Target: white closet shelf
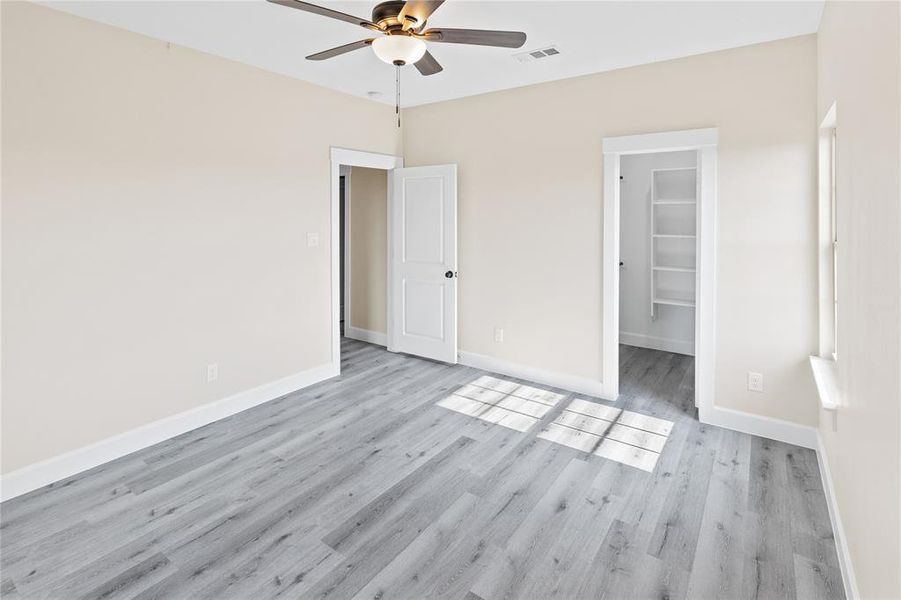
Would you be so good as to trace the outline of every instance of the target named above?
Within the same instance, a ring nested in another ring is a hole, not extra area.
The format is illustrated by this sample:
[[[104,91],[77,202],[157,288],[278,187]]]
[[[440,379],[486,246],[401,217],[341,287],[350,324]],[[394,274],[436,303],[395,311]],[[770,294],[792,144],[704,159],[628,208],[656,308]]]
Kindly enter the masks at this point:
[[[691,299],[670,298],[662,297],[657,297],[652,301],[656,304],[689,307],[695,307],[695,301]]]
[[[661,199],[653,201],[653,205],[695,205],[697,200],[693,199]]]
[[[650,195],[648,241],[651,263],[650,276],[651,318],[656,319],[659,305],[695,308],[695,283],[696,263],[694,248],[697,242],[696,227],[698,200],[697,171],[696,167],[653,169]],[[669,244],[659,243],[655,240],[674,240]],[[686,252],[690,247],[693,252]],[[675,266],[680,264],[689,266]]]

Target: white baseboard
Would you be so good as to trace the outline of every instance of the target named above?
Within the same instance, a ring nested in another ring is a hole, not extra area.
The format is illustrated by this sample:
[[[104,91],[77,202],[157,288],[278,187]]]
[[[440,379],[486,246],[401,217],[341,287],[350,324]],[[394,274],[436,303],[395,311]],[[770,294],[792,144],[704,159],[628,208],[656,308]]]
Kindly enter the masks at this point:
[[[620,332],[619,337],[619,342],[623,344],[640,347],[694,356],[695,351],[694,342],[646,335],[642,334],[627,332]]]
[[[573,392],[601,398],[612,401],[617,400],[605,387],[602,382],[585,377],[551,371],[518,364],[488,356],[464,351],[459,351],[458,356],[459,363],[467,366],[523,379]]]
[[[387,334],[384,333],[353,327],[346,324],[344,336],[353,339],[378,345],[383,346],[387,346]]]
[[[848,600],[856,600],[860,597],[852,564],[839,509],[827,456],[821,435],[817,430],[817,457],[831,522],[833,534],[845,591],[845,595]]]
[[[338,366],[331,364],[325,364],[168,417],[164,418],[75,450],[28,466],[3,476],[0,480],[0,500],[4,501],[92,468],[242,411],[275,399],[313,384],[338,375]]]
[[[700,422],[795,445],[806,448],[816,450],[818,443],[818,432],[816,428],[790,422],[730,409],[715,406],[711,408],[699,407],[699,418]]]

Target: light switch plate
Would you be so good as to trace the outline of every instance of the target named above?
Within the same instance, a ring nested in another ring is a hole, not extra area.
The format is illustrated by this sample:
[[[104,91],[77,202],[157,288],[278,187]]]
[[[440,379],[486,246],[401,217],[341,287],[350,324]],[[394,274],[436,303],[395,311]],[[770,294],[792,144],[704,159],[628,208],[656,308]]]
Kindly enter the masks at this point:
[[[504,330],[501,328],[495,328],[494,331],[494,339],[495,343],[503,343],[504,339]]]
[[[318,232],[308,232],[307,235],[307,243],[308,247],[317,247],[319,244],[319,236]]]

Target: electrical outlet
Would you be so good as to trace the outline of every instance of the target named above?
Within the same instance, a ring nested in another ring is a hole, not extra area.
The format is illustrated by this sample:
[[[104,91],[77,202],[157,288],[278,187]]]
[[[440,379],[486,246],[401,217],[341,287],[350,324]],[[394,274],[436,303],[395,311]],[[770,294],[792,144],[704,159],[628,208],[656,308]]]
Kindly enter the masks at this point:
[[[319,244],[319,236],[318,232],[311,232],[307,234],[307,243],[308,247],[317,247]]]
[[[749,371],[747,375],[747,387],[749,391],[758,392],[764,392],[764,381],[763,374]]]
[[[504,339],[504,330],[501,328],[495,328],[494,331],[494,339],[495,343],[503,343]]]
[[[207,366],[207,383],[217,380],[218,376],[218,363],[214,363]]]

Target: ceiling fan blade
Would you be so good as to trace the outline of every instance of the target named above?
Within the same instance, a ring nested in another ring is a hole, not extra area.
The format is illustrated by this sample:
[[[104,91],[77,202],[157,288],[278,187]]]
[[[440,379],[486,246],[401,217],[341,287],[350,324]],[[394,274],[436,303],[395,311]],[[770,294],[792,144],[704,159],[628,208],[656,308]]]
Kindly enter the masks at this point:
[[[452,29],[443,28],[439,29],[430,29],[422,33],[421,37],[431,42],[452,43],[500,47],[513,48],[518,48],[524,45],[527,35],[522,32],[466,29]]]
[[[398,15],[398,19],[403,25],[403,30],[416,29],[421,28],[429,17],[445,0],[408,0]]]
[[[377,31],[382,31],[376,24],[366,19],[340,12],[299,0],[267,0],[270,2],[284,6],[343,21]]]
[[[430,52],[427,51],[422,58],[414,64],[418,71],[424,76],[432,75],[443,71],[443,67],[441,66]]]
[[[324,60],[338,56],[348,52],[372,45],[373,39],[366,39],[340,46],[310,55],[305,58],[308,60],[319,61]]]

